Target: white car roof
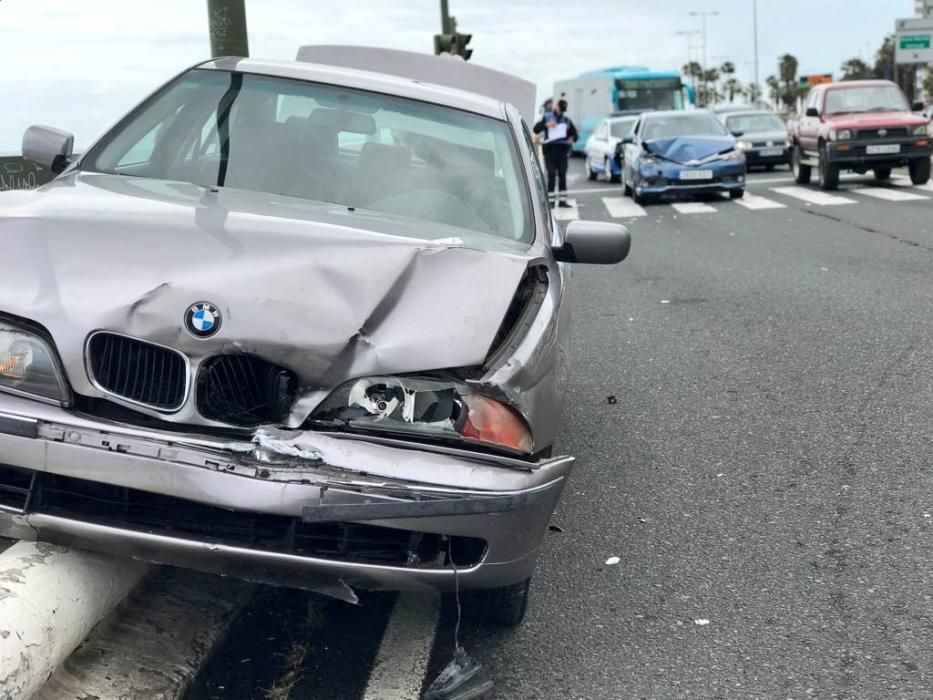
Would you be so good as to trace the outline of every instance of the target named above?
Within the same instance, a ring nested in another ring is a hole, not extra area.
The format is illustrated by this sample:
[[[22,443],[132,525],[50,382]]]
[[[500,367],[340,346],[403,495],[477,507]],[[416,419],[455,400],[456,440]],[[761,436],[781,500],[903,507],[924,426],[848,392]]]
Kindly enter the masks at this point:
[[[300,80],[363,90],[433,103],[498,119],[505,120],[505,106],[502,102],[470,92],[391,75],[336,66],[294,61],[225,57],[212,60],[198,66],[203,69],[223,70]]]

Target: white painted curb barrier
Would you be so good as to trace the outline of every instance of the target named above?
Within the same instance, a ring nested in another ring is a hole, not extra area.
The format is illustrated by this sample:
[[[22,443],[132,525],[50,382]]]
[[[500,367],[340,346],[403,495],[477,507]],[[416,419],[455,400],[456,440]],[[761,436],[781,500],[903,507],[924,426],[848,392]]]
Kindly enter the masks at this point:
[[[41,543],[19,542],[0,554],[0,698],[17,700],[29,698],[48,679],[58,666],[80,643],[100,620],[125,598],[149,568],[146,564]]]

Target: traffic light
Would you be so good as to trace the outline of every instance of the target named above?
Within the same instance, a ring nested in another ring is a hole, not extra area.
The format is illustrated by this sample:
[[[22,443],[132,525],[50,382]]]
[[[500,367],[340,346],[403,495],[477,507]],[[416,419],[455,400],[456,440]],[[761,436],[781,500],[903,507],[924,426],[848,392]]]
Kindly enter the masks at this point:
[[[472,34],[461,34],[459,33],[454,35],[456,38],[456,54],[462,57],[464,61],[468,61],[472,55],[473,51],[468,46],[472,38]]]
[[[472,38],[472,34],[466,34],[455,33],[451,34],[438,34],[434,36],[434,51],[435,55],[448,54],[460,56],[463,60],[468,61],[474,51],[467,46]]]

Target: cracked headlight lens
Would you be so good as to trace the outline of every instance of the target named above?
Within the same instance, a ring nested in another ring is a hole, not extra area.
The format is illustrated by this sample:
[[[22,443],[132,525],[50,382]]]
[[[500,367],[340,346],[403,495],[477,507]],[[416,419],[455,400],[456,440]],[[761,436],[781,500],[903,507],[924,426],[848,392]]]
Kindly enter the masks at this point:
[[[351,429],[366,432],[389,434],[402,437],[451,440],[504,449],[524,454],[532,453],[533,441],[529,427],[520,414],[512,407],[487,395],[478,393],[469,386],[459,381],[424,377],[377,376],[350,381],[337,388],[314,412],[309,419],[315,426]]]
[[[51,348],[41,337],[24,329],[0,322],[0,389],[63,402],[68,401],[68,390]]]

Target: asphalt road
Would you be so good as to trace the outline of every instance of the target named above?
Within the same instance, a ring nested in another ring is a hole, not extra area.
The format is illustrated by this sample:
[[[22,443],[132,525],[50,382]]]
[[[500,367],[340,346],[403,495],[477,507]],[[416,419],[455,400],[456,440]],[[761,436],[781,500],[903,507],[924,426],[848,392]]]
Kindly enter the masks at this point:
[[[619,267],[577,267],[574,286],[574,368],[559,451],[577,455],[577,468],[553,521],[563,532],[549,531],[536,577],[528,620],[516,631],[492,631],[465,624],[464,643],[496,680],[495,699],[712,698],[933,698],[933,544],[933,432],[928,425],[933,401],[933,320],[933,189],[910,188],[902,178],[877,191],[868,177],[847,179],[836,199],[813,202],[816,187],[793,190],[787,171],[752,175],[747,206],[712,197],[701,207],[652,206],[634,211],[617,186],[584,181],[581,161],[573,161],[574,216],[627,223],[634,237],[631,258]],[[283,697],[360,698],[393,602],[377,596],[363,615],[333,604],[308,632],[310,645],[293,676],[299,680]],[[237,654],[221,653],[191,697],[261,697],[246,678],[241,695],[215,691]],[[427,678],[448,660],[453,620],[449,604],[442,612]],[[282,665],[285,651],[267,650],[268,663]]]

